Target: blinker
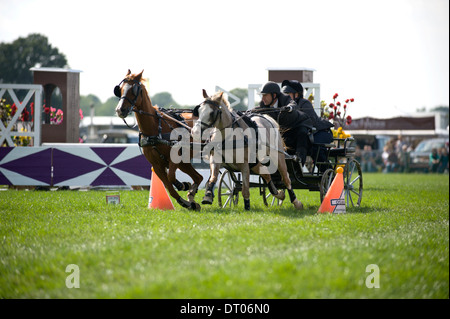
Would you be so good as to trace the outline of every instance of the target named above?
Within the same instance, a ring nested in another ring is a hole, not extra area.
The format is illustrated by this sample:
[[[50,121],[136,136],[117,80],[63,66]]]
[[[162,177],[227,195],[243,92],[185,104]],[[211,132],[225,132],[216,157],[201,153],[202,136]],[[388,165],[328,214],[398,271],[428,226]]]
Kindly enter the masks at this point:
[[[116,85],[114,89],[114,95],[120,98],[121,96],[121,89],[119,85]]]
[[[200,104],[196,106],[193,110],[193,116],[198,117],[199,117],[199,112]]]

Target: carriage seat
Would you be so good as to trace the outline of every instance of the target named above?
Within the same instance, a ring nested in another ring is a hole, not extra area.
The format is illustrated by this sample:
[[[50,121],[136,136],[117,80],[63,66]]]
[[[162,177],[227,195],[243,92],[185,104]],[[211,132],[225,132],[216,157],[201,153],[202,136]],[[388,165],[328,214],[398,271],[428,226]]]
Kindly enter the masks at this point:
[[[356,148],[352,146],[348,147],[347,148],[346,143],[344,143],[344,147],[338,147],[337,148],[335,144],[321,143],[315,143],[312,145],[323,147],[329,150],[329,157],[344,157],[349,154],[355,153]]]

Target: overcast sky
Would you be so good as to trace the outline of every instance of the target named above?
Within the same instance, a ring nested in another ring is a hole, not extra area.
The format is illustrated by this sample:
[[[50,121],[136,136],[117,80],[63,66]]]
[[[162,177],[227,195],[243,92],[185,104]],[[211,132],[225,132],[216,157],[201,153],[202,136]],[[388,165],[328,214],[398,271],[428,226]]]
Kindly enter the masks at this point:
[[[169,91],[180,105],[196,105],[202,100],[202,88],[213,93],[216,84],[228,90],[268,81],[267,67],[305,67],[315,69],[313,82],[321,84],[321,99],[331,102],[334,92],[344,98],[355,98],[348,112],[354,117],[371,116],[381,118],[410,114],[423,107],[430,108],[440,105],[449,105],[449,0],[307,0],[281,0],[277,1],[255,0],[217,0],[115,1],[0,0],[0,42],[11,42],[32,33],[40,33],[48,37],[50,43],[65,54],[72,69],[82,70],[80,88],[82,95],[95,94],[103,101],[113,95],[113,87],[120,82],[129,68],[135,74],[143,69],[150,82],[150,95],[164,91]]]

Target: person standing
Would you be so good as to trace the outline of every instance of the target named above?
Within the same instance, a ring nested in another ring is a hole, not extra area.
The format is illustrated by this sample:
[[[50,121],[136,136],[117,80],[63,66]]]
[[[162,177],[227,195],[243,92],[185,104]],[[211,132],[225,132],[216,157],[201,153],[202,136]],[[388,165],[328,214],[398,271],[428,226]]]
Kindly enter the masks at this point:
[[[430,172],[434,172],[433,173],[437,172],[438,167],[440,158],[438,152],[436,148],[433,148],[431,154],[430,152],[429,160],[429,164]]]

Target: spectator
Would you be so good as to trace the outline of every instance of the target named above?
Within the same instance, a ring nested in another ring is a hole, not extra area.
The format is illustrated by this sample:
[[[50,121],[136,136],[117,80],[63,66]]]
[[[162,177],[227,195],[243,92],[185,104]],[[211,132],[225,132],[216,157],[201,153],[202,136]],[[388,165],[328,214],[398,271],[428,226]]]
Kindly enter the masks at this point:
[[[386,145],[382,154],[382,156],[384,164],[384,173],[388,173],[396,171],[398,164],[398,158],[394,150],[390,145]]]
[[[429,166],[430,172],[434,172],[433,173],[437,172],[437,171],[439,164],[439,160],[440,160],[438,152],[436,148],[433,148],[431,153],[429,157]]]
[[[375,161],[375,158],[371,145],[365,145],[362,154],[362,170],[365,172],[374,172],[378,170],[376,169],[377,165]]]
[[[395,143],[395,150],[399,156],[403,151],[403,146],[408,144],[404,141],[402,135],[398,135],[397,141]]]
[[[447,149],[444,147],[442,147],[439,152],[439,163],[437,171],[440,173],[449,172],[449,155]]]
[[[409,172],[410,157],[410,153],[407,144],[403,144],[402,147],[402,149],[399,155],[399,171],[401,172],[405,172],[405,173]]]

